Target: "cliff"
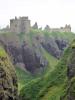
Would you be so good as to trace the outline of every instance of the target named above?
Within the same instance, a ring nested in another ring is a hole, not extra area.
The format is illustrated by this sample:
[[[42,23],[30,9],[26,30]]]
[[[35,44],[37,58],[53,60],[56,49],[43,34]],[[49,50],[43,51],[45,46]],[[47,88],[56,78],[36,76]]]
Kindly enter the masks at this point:
[[[75,41],[74,39],[69,48],[70,51],[69,56],[67,59],[67,75],[68,79],[67,90],[65,94],[61,100],[75,100],[75,91],[74,93],[75,89]]]
[[[63,54],[64,49],[66,48],[73,39],[75,36],[73,33],[68,33],[52,32],[52,33],[39,30],[40,29],[36,30],[33,29],[29,32],[31,33],[26,34],[22,33],[18,34],[12,33],[14,34],[10,33],[0,34],[0,43],[2,44],[9,55],[13,64],[16,66],[21,66],[21,67],[23,70],[26,69],[33,74],[37,73],[41,73],[47,68],[48,64],[48,63],[52,63],[45,58],[47,58],[45,54],[48,53],[50,55],[57,59],[60,59]],[[43,50],[47,52],[45,53],[43,51]]]
[[[59,62],[56,66],[54,70],[52,72],[48,72],[42,77],[34,80],[30,83],[24,87],[23,87],[21,91],[21,95],[22,99],[37,100],[75,100],[75,55],[74,57],[75,53],[75,39],[65,51],[64,55],[63,56]]]
[[[14,68],[10,61],[8,56],[3,48],[0,46],[0,100],[18,100],[18,87],[16,73]]]

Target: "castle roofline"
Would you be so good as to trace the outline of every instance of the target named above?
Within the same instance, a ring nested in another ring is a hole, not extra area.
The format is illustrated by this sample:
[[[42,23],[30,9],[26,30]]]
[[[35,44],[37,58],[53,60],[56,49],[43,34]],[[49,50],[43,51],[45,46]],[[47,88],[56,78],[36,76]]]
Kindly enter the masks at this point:
[[[28,16],[25,16],[21,17],[18,18],[16,16],[14,19],[10,19],[10,21],[19,20],[29,20],[30,21],[28,18]]]
[[[29,20],[28,17],[29,16],[22,16],[24,17],[19,17],[20,20]]]

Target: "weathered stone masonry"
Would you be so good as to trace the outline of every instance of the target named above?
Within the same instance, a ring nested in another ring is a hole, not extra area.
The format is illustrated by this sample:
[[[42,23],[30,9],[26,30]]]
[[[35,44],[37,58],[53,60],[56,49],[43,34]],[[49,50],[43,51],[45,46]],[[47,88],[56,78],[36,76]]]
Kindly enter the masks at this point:
[[[15,19],[11,19],[10,22],[10,31],[13,33],[18,33],[16,34],[21,33],[29,33],[30,29],[30,19],[29,21],[28,17],[21,17],[19,18],[15,17]]]

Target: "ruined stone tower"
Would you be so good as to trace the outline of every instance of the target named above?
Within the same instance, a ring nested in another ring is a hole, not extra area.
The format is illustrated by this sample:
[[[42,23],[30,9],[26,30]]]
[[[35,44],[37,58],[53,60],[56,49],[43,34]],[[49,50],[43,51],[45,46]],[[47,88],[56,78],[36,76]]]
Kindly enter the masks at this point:
[[[29,33],[30,29],[30,19],[29,21],[28,17],[21,17],[19,18],[15,17],[15,19],[11,19],[10,22],[10,31],[13,33],[18,33],[16,34],[23,33]]]

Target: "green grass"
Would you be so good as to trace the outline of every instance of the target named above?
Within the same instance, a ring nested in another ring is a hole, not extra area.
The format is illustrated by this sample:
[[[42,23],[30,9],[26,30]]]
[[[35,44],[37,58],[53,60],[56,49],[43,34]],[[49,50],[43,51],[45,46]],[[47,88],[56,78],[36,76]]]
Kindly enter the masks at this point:
[[[40,77],[33,76],[29,73],[26,70],[25,72],[18,68],[16,70],[18,78],[19,84],[18,82],[19,88],[19,89],[21,96],[23,100],[60,100],[60,97],[64,94],[65,94],[66,89],[65,86],[67,82],[67,68],[66,63],[69,56],[70,50],[71,49],[67,49],[64,55],[60,61],[60,63],[55,57],[51,56],[43,47],[39,49],[48,62],[48,65],[46,69],[45,68],[45,72],[44,74],[39,76]],[[37,30],[31,30],[31,32],[27,35],[23,34],[25,35],[20,36],[20,39],[23,40],[24,36],[28,41],[29,44],[32,48],[33,40],[33,39],[35,36],[43,34],[46,37],[50,37],[64,39],[69,40],[67,41],[71,42],[75,36],[73,33],[63,33],[51,32],[53,33]],[[38,50],[37,47],[36,50]]]
[[[61,92],[62,90],[61,86],[57,87],[58,86],[55,86],[51,87],[49,90],[48,88],[48,92],[46,94],[41,100],[60,100],[60,95],[63,93]]]
[[[52,37],[56,38],[65,39],[69,41],[70,42],[72,42],[75,37],[75,34],[71,32],[50,32],[52,33],[43,31],[43,33],[44,33],[46,37]]]
[[[55,58],[48,53],[44,48],[41,48],[41,51],[44,57],[47,59],[48,63],[47,69],[45,71],[44,76],[43,74],[40,78],[34,79],[25,86],[22,89],[20,93],[21,93],[21,95],[22,99],[31,100],[60,100],[60,98],[64,93],[65,95],[66,90],[65,85],[66,87],[67,79],[67,61],[70,53],[70,49],[69,48],[66,50],[64,55],[60,61],[60,62]],[[56,38],[65,39],[69,41],[70,42],[72,41],[75,36],[73,33],[60,33],[54,32],[50,33],[50,32],[41,31],[40,35],[41,34],[44,34],[45,37],[52,37]],[[31,34],[30,33],[31,42],[32,44],[32,41],[33,37],[37,35],[40,31],[36,30],[33,30]]]
[[[57,64],[59,60],[54,57],[50,54],[42,47],[42,51],[43,55],[46,59],[48,62],[48,66],[47,69],[48,67],[47,71],[52,71]]]
[[[67,70],[66,63],[67,65],[66,61],[67,63],[67,58],[69,57],[70,49],[67,49],[64,56],[62,58],[53,71],[47,73],[47,76],[46,74],[41,78],[40,79],[35,81],[34,83],[34,81],[31,83],[30,83],[24,87],[21,91],[21,95],[23,99],[34,100],[43,100],[43,98],[49,98],[45,100],[60,100],[60,97],[64,94],[65,88],[62,88],[66,85],[67,79]],[[48,94],[51,92],[51,93],[49,96]]]
[[[27,82],[30,82],[33,78],[33,77],[29,72],[25,71],[24,71],[20,68],[17,67],[16,70],[17,75],[18,79],[18,88],[20,92],[21,88],[27,84],[29,83]]]
[[[6,53],[4,49],[0,46],[0,56],[2,57],[6,57]]]
[[[41,75],[39,76],[39,75],[32,76],[29,72],[21,70],[23,70],[17,67],[16,69],[17,77],[18,77],[18,85],[19,87],[18,88],[19,88],[19,92],[24,86],[31,82],[30,81],[35,80],[37,81],[38,77],[41,77]],[[52,71],[53,67],[58,63],[58,60],[49,54],[50,54],[46,52],[44,48],[42,48],[42,52],[44,54],[44,57],[46,57],[47,60],[48,60],[49,63],[48,68],[46,71],[50,70],[49,71]],[[50,69],[51,68],[51,70]],[[52,67],[52,68],[51,67]]]
[[[65,94],[66,94],[66,90],[67,78],[67,61],[69,57],[70,55],[71,57],[71,49],[69,48],[66,50],[64,55],[60,61],[60,63],[55,57],[51,56],[43,47],[39,49],[36,48],[36,50],[41,50],[41,52],[48,62],[48,65],[46,69],[45,68],[45,73],[43,75],[37,76],[32,76],[29,72],[25,71],[24,71],[21,69],[17,67],[16,70],[17,75],[18,79],[18,82],[19,90],[21,94],[22,99],[25,100],[60,100],[60,97]],[[53,32],[52,33],[44,31],[38,30],[36,30],[32,29],[29,34],[24,34],[22,33],[18,35],[21,43],[25,40],[28,42],[31,47],[32,47],[33,42],[33,38],[38,35],[43,35],[45,37],[51,37],[55,38],[64,39],[69,41],[69,44],[75,37],[75,35],[74,34],[70,32],[70,33]],[[1,47],[0,49],[0,55],[1,57],[5,57],[5,52]],[[4,35],[6,37],[13,36],[13,33],[4,33],[0,35]],[[75,47],[75,43],[73,41],[72,47]],[[15,33],[14,36],[15,38]],[[6,64],[8,63],[7,61]]]

